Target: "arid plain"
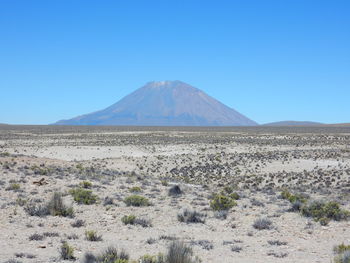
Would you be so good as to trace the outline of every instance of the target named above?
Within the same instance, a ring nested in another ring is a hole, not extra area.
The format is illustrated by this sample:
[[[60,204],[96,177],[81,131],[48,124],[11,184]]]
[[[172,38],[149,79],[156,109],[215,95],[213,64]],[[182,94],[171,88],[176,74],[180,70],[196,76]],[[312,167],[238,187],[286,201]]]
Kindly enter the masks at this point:
[[[86,253],[97,255],[104,253],[105,249],[112,246],[128,254],[129,260],[120,262],[153,262],[151,257],[139,259],[145,255],[167,254],[168,245],[177,240],[192,248],[194,256],[207,263],[313,262],[330,263],[337,257],[335,246],[350,244],[350,225],[349,221],[350,199],[350,127],[287,127],[210,128],[142,127],[84,127],[62,126],[6,126],[0,126],[0,241],[1,245],[0,262],[65,262],[65,251],[68,260],[87,263],[101,261],[89,261]]]

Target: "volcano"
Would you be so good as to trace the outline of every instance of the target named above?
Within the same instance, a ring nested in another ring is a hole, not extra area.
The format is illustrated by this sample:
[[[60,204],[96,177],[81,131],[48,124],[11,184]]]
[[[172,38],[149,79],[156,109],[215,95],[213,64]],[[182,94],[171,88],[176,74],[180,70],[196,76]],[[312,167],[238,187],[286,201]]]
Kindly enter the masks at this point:
[[[125,97],[116,103],[105,109],[92,113],[76,117],[72,119],[58,121],[55,125],[102,125],[106,126],[110,125],[165,126],[254,126],[258,124],[235,110],[227,106],[198,89],[190,85],[180,81],[160,81],[158,82],[150,82]]]

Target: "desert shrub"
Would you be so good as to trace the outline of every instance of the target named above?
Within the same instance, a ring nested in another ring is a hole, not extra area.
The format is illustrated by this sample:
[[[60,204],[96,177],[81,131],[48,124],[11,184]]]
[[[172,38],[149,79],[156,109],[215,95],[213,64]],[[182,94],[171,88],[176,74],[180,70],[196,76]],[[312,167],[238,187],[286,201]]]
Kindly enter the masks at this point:
[[[174,241],[169,245],[166,256],[165,255],[166,263],[195,263],[200,262],[199,259],[194,257],[192,249],[184,244],[183,242],[178,241]]]
[[[287,242],[283,241],[275,240],[270,240],[269,239],[268,244],[278,246],[287,245]]]
[[[92,183],[89,181],[83,181],[79,183],[80,187],[85,188],[83,189],[88,189],[92,188]]]
[[[333,201],[329,202],[318,201],[314,201],[310,203],[303,206],[302,205],[301,211],[302,215],[306,216],[307,217],[312,217],[315,221],[319,221],[322,219],[323,222],[326,219],[330,219],[338,221],[348,219],[350,216],[350,212],[346,210],[340,208],[340,207],[339,203]]]
[[[55,216],[72,217],[74,216],[74,211],[72,207],[67,207],[63,202],[62,198],[62,194],[55,192],[52,197],[47,204],[43,205],[37,205],[32,202],[25,207],[24,210],[31,216],[36,216],[41,217],[49,215]]]
[[[222,210],[228,210],[237,205],[236,201],[232,197],[221,194],[215,194],[210,202],[210,206],[213,210],[217,211]]]
[[[24,207],[25,212],[29,215],[32,216],[43,217],[49,215],[49,212],[47,206],[43,205],[36,205],[32,203],[31,203]]]
[[[93,194],[91,190],[89,190],[81,188],[78,188],[70,190],[70,193],[73,197],[74,201],[75,201],[80,204],[84,204],[88,205],[96,203],[98,198],[97,199],[97,195]]]
[[[350,263],[350,251],[345,251],[345,252],[339,255],[335,258],[335,263]]]
[[[139,225],[143,227],[152,227],[151,221],[147,219],[143,218],[136,218],[135,222],[134,223],[134,224]]]
[[[39,167],[35,165],[30,168],[33,170],[34,174],[39,175],[47,175],[50,171],[50,169],[48,168],[43,167]]]
[[[19,191],[20,189],[20,184],[16,183],[12,183],[4,190],[9,191]]]
[[[226,210],[219,210],[214,212],[214,217],[217,219],[225,220],[226,219],[228,215],[228,211]]]
[[[75,260],[74,253],[74,248],[67,243],[68,242],[63,242],[60,248],[60,255],[63,260]]]
[[[19,196],[16,200],[16,204],[23,207],[24,206],[26,205],[28,201],[27,200],[20,197]]]
[[[329,224],[330,220],[329,218],[321,218],[320,220],[319,218],[319,223],[323,226],[327,226]]]
[[[284,258],[288,256],[288,253],[282,252],[269,251],[267,254],[269,256],[274,256],[276,258]]]
[[[238,253],[240,253],[242,249],[242,247],[237,245],[235,245],[231,247],[231,251]]]
[[[82,164],[77,164],[76,167],[78,170],[84,170],[84,168]]]
[[[208,240],[198,240],[194,241],[191,241],[191,245],[195,245],[199,246],[203,249],[208,250],[210,250],[214,248],[214,246],[212,242]]]
[[[129,261],[129,255],[124,251],[118,251],[118,249],[113,247],[108,247],[104,252],[99,255],[96,256],[91,253],[89,253],[85,254],[83,261],[83,263],[128,263]]]
[[[30,241],[40,241],[44,240],[45,236],[43,235],[41,235],[36,233],[29,236],[29,238]]]
[[[253,227],[258,230],[268,230],[272,228],[272,221],[266,218],[259,218],[254,221]]]
[[[23,262],[15,259],[10,259],[6,261],[3,262],[6,263],[21,263]]]
[[[75,240],[79,239],[79,236],[77,234],[73,233],[71,234],[70,234],[66,236],[68,240]]]
[[[159,236],[159,238],[160,240],[173,241],[177,240],[178,238],[174,236],[166,235],[163,235]]]
[[[102,241],[102,236],[97,234],[97,232],[93,230],[89,230],[85,231],[85,236],[88,241],[92,241],[94,242],[98,241]]]
[[[230,194],[231,194],[235,191],[237,187],[233,185],[228,185],[223,188],[223,193]]]
[[[155,243],[158,241],[156,239],[151,237],[152,238],[148,238],[146,241],[146,243],[150,245]]]
[[[226,195],[233,199],[234,200],[238,200],[240,198],[239,194],[235,192],[236,187],[232,185],[228,185],[226,186],[225,186],[221,192],[222,195]]]
[[[173,186],[169,189],[168,194],[170,196],[178,196],[182,194],[183,193],[179,185],[175,185]]]
[[[19,253],[15,253],[15,257],[18,258],[25,258],[32,259],[37,257],[33,254],[20,252]]]
[[[301,209],[303,205],[304,204],[300,201],[298,200],[291,203],[291,209],[290,207],[289,211],[294,212],[299,212]]]
[[[49,214],[53,216],[73,217],[74,215],[74,211],[72,207],[68,207],[64,205],[61,194],[57,192],[56,191],[49,202],[48,201],[47,207]]]
[[[132,187],[128,190],[133,193],[138,193],[142,191],[140,187],[136,186]]]
[[[75,220],[75,221],[71,223],[71,226],[77,228],[81,227],[85,225],[85,221],[81,219],[79,219]]]
[[[240,198],[239,194],[235,192],[232,193],[228,195],[231,199],[235,200],[239,200]]]
[[[126,216],[126,215],[122,217],[121,221],[126,225],[130,224],[133,225],[136,219],[136,216],[134,215],[130,215]]]
[[[343,252],[350,251],[350,245],[346,245],[343,243],[339,245],[334,247],[334,249],[333,249],[336,254],[345,253]]]
[[[125,198],[124,201],[127,206],[133,206],[138,207],[145,206],[149,206],[150,204],[149,200],[145,197],[137,195],[132,195],[130,196]]]
[[[105,206],[109,205],[113,205],[114,203],[114,199],[112,197],[106,196],[103,201],[103,205]]]
[[[301,194],[294,194],[290,193],[287,189],[284,189],[281,193],[281,198],[287,200],[292,203],[296,202],[297,201],[303,203],[305,203],[307,200],[306,196],[305,196]]]
[[[156,256],[146,255],[142,256],[138,261],[140,263],[166,263],[165,260],[164,255],[160,254]]]
[[[253,206],[265,207],[264,206],[266,205],[261,201],[257,200],[256,198],[252,198],[250,201]]]
[[[161,180],[161,184],[164,186],[168,186],[168,182],[165,180]]]
[[[0,155],[0,157],[9,157],[10,155],[10,153],[8,152],[1,152]]]
[[[15,253],[15,257],[18,258],[23,258],[27,255],[22,252],[19,253]]]
[[[85,253],[83,258],[82,263],[97,263],[97,259],[95,255],[89,252]]]
[[[46,237],[59,237],[60,236],[58,232],[45,232],[42,234]]]
[[[335,247],[334,246],[334,251],[336,255],[334,261],[336,263],[350,263],[350,245],[347,245],[341,244]]]
[[[151,227],[152,225],[150,221],[146,219],[142,218],[137,218],[137,217],[133,215],[128,215],[130,216],[123,216],[121,220],[125,225],[129,225],[127,224],[134,225],[139,225],[143,227]]]
[[[187,209],[184,209],[180,212],[178,213],[177,217],[180,222],[191,223],[204,223],[205,221],[204,219],[205,215],[194,210],[192,210],[185,208]]]

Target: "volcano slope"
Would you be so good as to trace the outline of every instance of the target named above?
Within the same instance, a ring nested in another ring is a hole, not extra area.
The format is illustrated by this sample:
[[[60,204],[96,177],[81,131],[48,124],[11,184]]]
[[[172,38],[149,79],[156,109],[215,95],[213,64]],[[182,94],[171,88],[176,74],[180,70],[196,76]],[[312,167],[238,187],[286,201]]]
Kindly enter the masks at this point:
[[[350,129],[330,127],[259,127],[239,128],[143,127],[29,126],[5,126],[0,128],[0,195],[1,245],[0,262],[65,262],[64,258],[70,258],[78,262],[100,262],[88,260],[102,253],[108,246],[115,246],[129,255],[129,260],[124,262],[158,262],[154,261],[137,261],[144,255],[167,254],[169,245],[177,240],[192,250],[194,256],[191,262],[196,262],[195,256],[206,262],[329,262],[336,257],[334,247],[343,243],[349,245],[350,228],[348,220],[350,180]],[[73,252],[66,247],[74,248]]]

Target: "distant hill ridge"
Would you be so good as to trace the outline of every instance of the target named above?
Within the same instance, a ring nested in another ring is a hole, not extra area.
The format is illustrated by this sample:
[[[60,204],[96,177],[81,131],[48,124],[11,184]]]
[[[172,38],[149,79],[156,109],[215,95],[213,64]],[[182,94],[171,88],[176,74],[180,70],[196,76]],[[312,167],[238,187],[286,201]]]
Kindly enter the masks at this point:
[[[211,97],[202,91],[190,85],[180,81],[160,81],[158,82],[150,82],[125,97],[116,103],[105,109],[92,113],[80,116],[67,120],[58,121],[55,125],[129,125],[152,126],[254,126],[258,124],[240,113]]]
[[[274,122],[261,125],[264,126],[321,126],[325,125],[325,124],[317,122],[307,121],[280,121],[278,122]]]

